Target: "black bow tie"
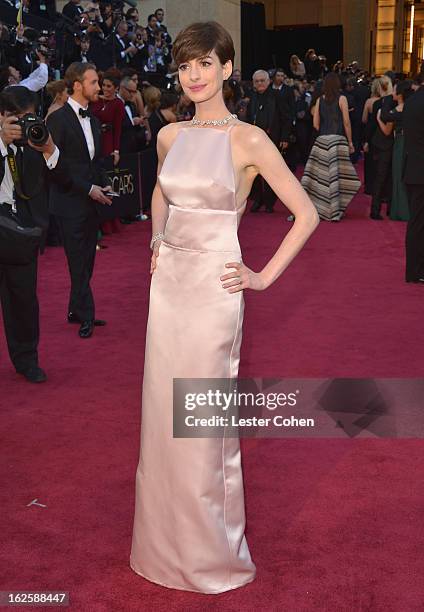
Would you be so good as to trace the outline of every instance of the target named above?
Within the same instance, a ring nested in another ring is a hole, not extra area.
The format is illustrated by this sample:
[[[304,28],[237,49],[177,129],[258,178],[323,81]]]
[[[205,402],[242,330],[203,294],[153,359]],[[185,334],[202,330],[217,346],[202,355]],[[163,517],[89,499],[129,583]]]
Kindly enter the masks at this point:
[[[83,118],[91,117],[88,109],[79,108],[79,115]]]

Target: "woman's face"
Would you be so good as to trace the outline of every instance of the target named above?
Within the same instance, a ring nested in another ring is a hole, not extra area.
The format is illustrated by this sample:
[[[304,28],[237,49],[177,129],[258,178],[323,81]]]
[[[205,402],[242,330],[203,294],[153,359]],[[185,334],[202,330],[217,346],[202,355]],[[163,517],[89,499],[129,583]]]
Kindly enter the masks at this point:
[[[107,98],[111,98],[115,97],[116,89],[114,85],[110,80],[106,79],[104,79],[102,86],[102,90],[105,97]]]
[[[195,103],[204,102],[211,99],[222,91],[223,81],[230,77],[232,70],[232,64],[230,60],[223,66],[215,51],[211,51],[209,55],[182,63],[178,67],[179,81],[186,95]]]

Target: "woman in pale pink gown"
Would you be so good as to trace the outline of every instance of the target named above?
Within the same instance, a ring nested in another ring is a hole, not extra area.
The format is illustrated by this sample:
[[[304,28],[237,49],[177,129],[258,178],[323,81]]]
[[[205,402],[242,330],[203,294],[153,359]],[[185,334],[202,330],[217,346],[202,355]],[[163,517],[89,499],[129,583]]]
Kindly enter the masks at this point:
[[[146,340],[142,401],[141,447],[136,479],[136,502],[130,566],[139,575],[164,587],[214,594],[237,588],[252,581],[257,573],[246,540],[243,484],[239,438],[215,438],[173,438],[173,378],[238,378],[245,289],[263,290],[278,278],[299,251],[317,225],[318,219],[315,208],[267,135],[257,127],[240,122],[225,108],[222,92],[223,81],[231,76],[235,49],[228,32],[216,22],[196,23],[181,32],[174,42],[173,52],[183,90],[196,105],[195,120],[167,125],[158,134],[158,179],[152,199],[152,222],[153,226],[150,301]],[[261,272],[255,273],[243,264],[237,232],[253,180],[259,172],[294,214],[295,222],[275,254]]]

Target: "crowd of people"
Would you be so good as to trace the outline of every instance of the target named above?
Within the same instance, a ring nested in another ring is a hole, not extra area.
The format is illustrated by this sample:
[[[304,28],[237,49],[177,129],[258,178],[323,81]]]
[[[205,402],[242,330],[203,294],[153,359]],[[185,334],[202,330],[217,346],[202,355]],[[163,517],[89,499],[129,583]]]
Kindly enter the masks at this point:
[[[63,244],[67,253],[73,287],[69,305],[68,322],[92,323],[80,335],[88,338],[93,332],[94,310],[89,282],[94,264],[93,249],[106,248],[101,236],[121,230],[121,225],[148,220],[157,164],[156,142],[159,130],[170,123],[192,119],[196,108],[180,87],[177,68],[172,62],[172,40],[164,23],[164,11],[160,8],[148,16],[146,26],[139,25],[139,11],[131,6],[125,13],[120,2],[89,3],[84,6],[77,0],[69,0],[54,30],[39,32],[21,23],[14,28],[0,23],[0,40],[9,43],[1,45],[0,92],[8,92],[13,87],[33,93],[35,98],[27,104],[46,120],[64,157],[72,135],[59,144],[61,127],[57,117],[64,117],[71,107],[84,118],[95,117],[99,128],[99,143],[88,140],[85,152],[105,167],[105,160],[117,168],[123,156],[149,154],[155,163],[147,164],[141,180],[152,187],[136,214],[119,216],[97,225],[90,220],[90,261],[84,263],[76,237],[78,223],[88,223],[83,214],[87,207],[82,206],[79,221],[71,223],[58,189],[54,185],[56,213],[51,206],[47,245]],[[407,183],[414,183],[415,177],[405,180],[405,143],[403,113],[404,104],[419,90],[423,91],[424,70],[412,80],[391,72],[377,77],[361,69],[357,61],[345,66],[341,60],[329,68],[325,57],[309,48],[302,59],[292,54],[286,68],[258,69],[245,80],[237,67],[223,84],[225,106],[242,121],[253,124],[264,130],[279,150],[293,174],[304,166],[301,182],[323,220],[333,222],[342,220],[350,202],[361,185],[354,165],[364,156],[365,192],[371,196],[369,215],[372,220],[382,220],[382,206],[387,205],[386,213],[392,220],[409,221],[407,236],[407,281],[424,282],[424,256],[421,245],[424,225],[417,211],[419,196]],[[265,180],[258,174],[250,194],[250,212],[273,212],[277,197]],[[92,95],[80,95],[77,108],[73,88],[87,72],[93,76]],[[102,204],[108,197],[99,183],[90,196]],[[86,307],[77,306],[75,297],[84,284]],[[422,163],[422,157],[413,162],[411,155],[406,170],[411,177],[418,171],[410,165]],[[4,110],[12,113],[16,106],[9,101]],[[24,11],[31,13],[31,3],[24,2]],[[59,173],[53,163],[51,176]],[[34,345],[39,332],[33,331]]]

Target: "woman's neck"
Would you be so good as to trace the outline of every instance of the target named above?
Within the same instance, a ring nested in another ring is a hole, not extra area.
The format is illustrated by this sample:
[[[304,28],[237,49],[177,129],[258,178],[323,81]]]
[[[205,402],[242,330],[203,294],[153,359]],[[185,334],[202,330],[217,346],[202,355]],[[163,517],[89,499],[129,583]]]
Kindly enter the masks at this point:
[[[222,95],[221,90],[218,95],[210,100],[203,102],[195,104],[195,113],[196,119],[201,121],[210,120],[223,119],[229,115],[229,111],[225,104]]]

